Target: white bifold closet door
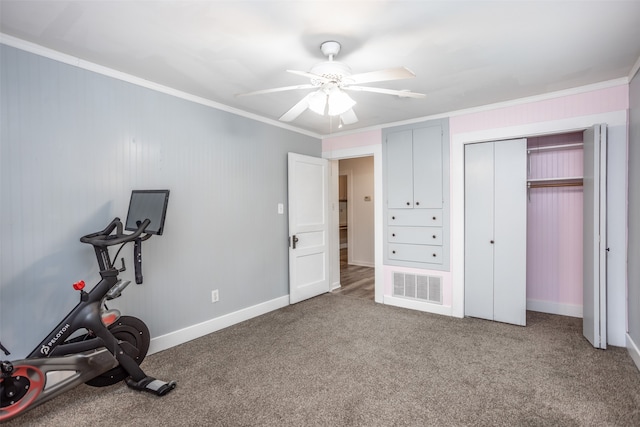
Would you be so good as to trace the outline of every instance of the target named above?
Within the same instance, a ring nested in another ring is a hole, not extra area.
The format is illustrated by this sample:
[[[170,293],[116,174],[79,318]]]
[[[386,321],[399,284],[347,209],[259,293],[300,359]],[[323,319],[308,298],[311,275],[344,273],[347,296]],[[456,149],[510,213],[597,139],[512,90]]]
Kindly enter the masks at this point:
[[[465,145],[465,315],[524,326],[526,322],[526,258],[527,204],[526,191],[527,170],[526,139],[471,144]]]
[[[607,196],[606,188],[607,184],[607,125],[596,125],[586,130],[583,135],[584,147],[584,170],[583,187],[584,195],[583,228],[583,334],[594,347],[606,349],[607,343],[607,318],[606,303],[607,267],[607,229],[606,224]]]

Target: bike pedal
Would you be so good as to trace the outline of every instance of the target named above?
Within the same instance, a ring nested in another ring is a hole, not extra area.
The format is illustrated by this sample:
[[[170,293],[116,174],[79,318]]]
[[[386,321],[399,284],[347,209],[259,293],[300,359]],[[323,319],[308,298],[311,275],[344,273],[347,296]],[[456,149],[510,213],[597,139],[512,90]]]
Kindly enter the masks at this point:
[[[146,377],[138,381],[133,380],[130,377],[126,379],[126,384],[131,388],[142,391],[146,391],[157,395],[158,396],[163,396],[173,390],[178,384],[174,381],[167,382],[150,377]]]

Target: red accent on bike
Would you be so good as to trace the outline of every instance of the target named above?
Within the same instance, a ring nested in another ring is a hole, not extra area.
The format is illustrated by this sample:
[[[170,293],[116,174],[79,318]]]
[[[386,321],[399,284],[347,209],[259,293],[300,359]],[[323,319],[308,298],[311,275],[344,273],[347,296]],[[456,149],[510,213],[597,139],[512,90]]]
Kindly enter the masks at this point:
[[[106,313],[108,314],[102,316],[102,321],[105,326],[109,326],[115,322],[117,320],[118,316],[114,313]]]
[[[38,396],[44,388],[45,382],[45,376],[39,368],[29,365],[19,365],[14,367],[14,371],[11,375],[14,377],[20,376],[27,377],[30,381],[29,386],[29,390],[21,399],[2,408],[0,408],[0,423],[14,417],[28,408]],[[4,381],[0,378],[0,385]]]
[[[79,291],[83,290],[85,286],[85,282],[83,280],[79,280],[81,281],[76,282],[73,284],[73,288],[78,291]]]

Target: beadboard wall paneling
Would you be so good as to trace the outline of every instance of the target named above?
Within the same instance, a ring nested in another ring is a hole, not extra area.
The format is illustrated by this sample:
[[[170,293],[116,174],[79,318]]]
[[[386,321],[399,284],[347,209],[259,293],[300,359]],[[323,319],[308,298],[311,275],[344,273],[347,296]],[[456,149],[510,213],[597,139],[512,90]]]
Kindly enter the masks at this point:
[[[80,236],[103,228],[116,215],[125,220],[131,189],[167,189],[171,191],[164,235],[151,238],[143,244],[144,285],[132,285],[112,305],[147,322],[153,337],[169,333],[288,294],[287,215],[277,214],[277,203],[287,203],[287,151],[321,157],[321,140],[194,103],[0,44],[1,139],[0,152],[0,340],[17,358],[27,354],[77,302],[78,296],[70,285],[81,278],[94,285],[99,278],[92,248],[79,242]],[[133,280],[132,247],[124,247],[122,254],[129,269],[121,276]],[[212,289],[219,289],[220,302],[210,303]]]
[[[582,306],[582,242],[583,192],[581,186],[565,187],[533,188],[528,190],[527,229],[527,299],[547,303],[554,307],[568,306],[573,307]],[[529,151],[529,179],[572,177],[583,177],[583,153],[582,146],[571,148]],[[528,148],[582,143],[582,132],[534,138],[528,139]]]

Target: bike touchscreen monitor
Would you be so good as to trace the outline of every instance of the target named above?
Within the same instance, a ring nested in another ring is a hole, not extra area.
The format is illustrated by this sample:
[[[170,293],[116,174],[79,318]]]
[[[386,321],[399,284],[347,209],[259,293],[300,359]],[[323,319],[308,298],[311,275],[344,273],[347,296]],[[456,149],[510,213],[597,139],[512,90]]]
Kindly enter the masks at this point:
[[[169,190],[133,190],[131,196],[125,227],[126,231],[134,231],[138,229],[139,224],[146,219],[150,219],[150,223],[145,232],[148,234],[162,235],[169,195]]]

